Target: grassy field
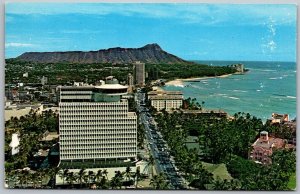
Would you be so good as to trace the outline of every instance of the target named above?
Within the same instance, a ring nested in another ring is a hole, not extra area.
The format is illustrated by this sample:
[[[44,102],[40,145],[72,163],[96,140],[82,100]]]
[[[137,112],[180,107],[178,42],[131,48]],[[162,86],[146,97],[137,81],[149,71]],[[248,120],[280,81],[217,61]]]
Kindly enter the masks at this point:
[[[228,180],[232,179],[231,175],[228,172],[225,164],[221,163],[222,164],[216,164],[206,163],[204,162],[202,163],[205,169],[209,171],[209,172],[213,174],[214,180],[218,176],[222,179],[228,179]]]
[[[290,178],[288,185],[288,188],[292,190],[295,190],[296,188],[296,173],[293,173],[291,177]]]
[[[218,176],[222,179],[228,179],[228,180],[232,179],[231,175],[228,173],[226,165],[224,163],[218,164],[214,164],[203,162],[202,163],[205,169],[209,171],[209,172],[213,174],[214,180]],[[189,143],[193,141],[191,139],[188,144],[187,142],[186,145],[188,149],[194,149],[194,148],[199,152],[201,152],[201,150],[198,143]]]

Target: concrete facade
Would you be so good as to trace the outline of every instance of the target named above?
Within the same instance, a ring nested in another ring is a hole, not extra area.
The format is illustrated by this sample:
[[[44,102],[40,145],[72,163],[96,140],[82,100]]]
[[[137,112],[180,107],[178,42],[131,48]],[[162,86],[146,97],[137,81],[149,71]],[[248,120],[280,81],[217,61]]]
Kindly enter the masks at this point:
[[[294,149],[294,145],[290,144],[288,144],[286,140],[279,138],[273,137],[269,137],[269,136],[268,132],[264,131],[262,131],[261,133],[260,131],[260,136],[252,145],[252,149],[248,158],[258,163],[265,164],[271,164],[272,162],[271,156],[272,156],[274,150],[279,149]]]
[[[140,62],[136,62],[134,65],[135,79],[135,84],[140,86],[144,86],[145,84],[145,64]]]
[[[183,97],[182,92],[178,91],[163,91],[159,90],[161,91],[152,91],[148,92],[148,100],[150,100],[152,106],[158,111],[160,111],[164,109],[167,111],[170,111],[174,109],[178,109],[182,107],[183,101]]]
[[[127,87],[121,85],[114,79],[110,77],[105,83],[102,81],[100,86],[72,86],[60,87],[59,117],[60,149],[60,161],[66,161],[79,160],[83,161],[86,159],[91,160],[119,160],[136,159],[137,155],[137,115],[133,112],[128,112],[128,103],[126,99],[122,99],[122,95],[127,94]]]
[[[133,76],[129,73],[127,78],[127,82],[128,86],[133,86],[134,84],[134,80]]]

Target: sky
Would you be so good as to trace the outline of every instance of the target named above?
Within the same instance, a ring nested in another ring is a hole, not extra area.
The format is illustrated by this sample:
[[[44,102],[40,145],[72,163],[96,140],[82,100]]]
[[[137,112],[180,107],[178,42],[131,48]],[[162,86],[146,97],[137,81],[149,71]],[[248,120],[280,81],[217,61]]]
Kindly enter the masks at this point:
[[[296,61],[296,6],[291,4],[264,4],[185,4],[177,3],[157,4],[128,3],[130,4],[88,3],[7,3],[5,7],[5,58],[17,57],[25,52],[66,51],[86,51],[104,49],[115,47],[136,48],[152,43],[158,43],[162,49],[186,60],[217,60],[250,61]]]

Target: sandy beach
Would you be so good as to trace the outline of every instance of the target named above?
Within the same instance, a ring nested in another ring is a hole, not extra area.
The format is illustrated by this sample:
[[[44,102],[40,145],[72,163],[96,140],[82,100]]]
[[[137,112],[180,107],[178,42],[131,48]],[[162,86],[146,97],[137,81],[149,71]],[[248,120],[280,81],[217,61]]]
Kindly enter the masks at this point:
[[[172,80],[165,83],[165,85],[171,85],[175,86],[184,87],[184,82],[187,81],[193,81],[202,80],[209,79],[217,77],[219,78],[223,78],[233,75],[231,74],[225,74],[227,75],[215,76],[210,76],[202,77],[194,78],[178,79]]]

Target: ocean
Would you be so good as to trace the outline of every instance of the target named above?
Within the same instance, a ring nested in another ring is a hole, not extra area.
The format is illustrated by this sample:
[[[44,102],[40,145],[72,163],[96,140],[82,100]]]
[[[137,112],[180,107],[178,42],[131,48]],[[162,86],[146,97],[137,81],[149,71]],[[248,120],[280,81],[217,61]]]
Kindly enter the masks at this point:
[[[236,63],[242,63],[249,71],[241,75],[233,75],[222,78],[211,78],[200,80],[200,82],[193,82],[185,81],[183,85],[176,86],[172,85],[164,86],[164,90],[178,90],[183,92],[185,98],[196,98],[200,104],[204,101],[203,109],[223,110],[232,115],[238,112],[245,112],[262,119],[264,121],[268,118],[270,118],[272,113],[285,113],[289,114],[291,120],[296,117],[296,63],[292,62],[258,62],[210,61],[196,61],[203,64],[207,64],[215,66],[219,66],[228,65]]]

